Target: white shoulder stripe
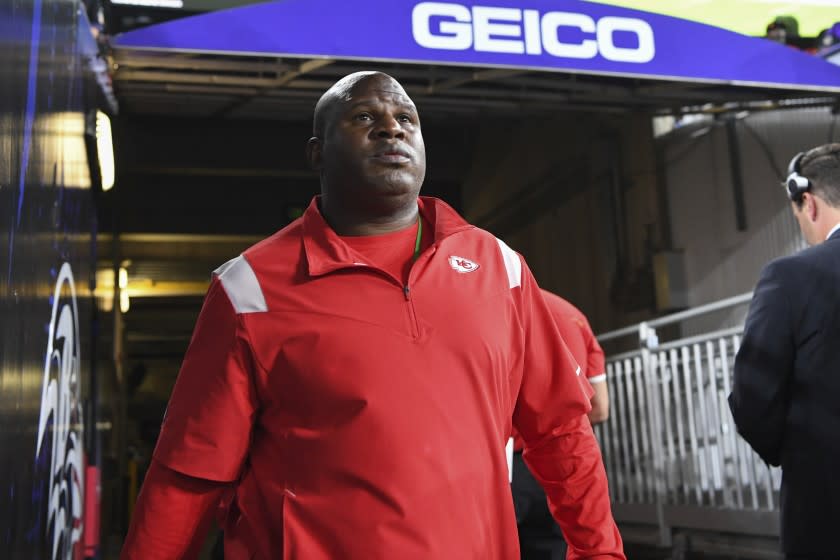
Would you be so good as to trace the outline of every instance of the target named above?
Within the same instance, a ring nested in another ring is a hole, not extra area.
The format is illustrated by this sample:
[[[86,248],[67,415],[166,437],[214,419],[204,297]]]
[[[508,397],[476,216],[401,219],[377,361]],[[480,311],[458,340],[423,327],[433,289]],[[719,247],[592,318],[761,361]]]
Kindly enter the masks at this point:
[[[509,287],[512,289],[521,285],[522,265],[519,255],[501,240],[497,238],[497,241],[503,257],[509,281]]]
[[[241,255],[220,266],[214,273],[219,279],[237,314],[267,311],[267,305],[257,277],[246,259]]]
[[[604,382],[606,381],[606,373],[604,373],[591,377],[587,378],[591,385],[592,384]]]

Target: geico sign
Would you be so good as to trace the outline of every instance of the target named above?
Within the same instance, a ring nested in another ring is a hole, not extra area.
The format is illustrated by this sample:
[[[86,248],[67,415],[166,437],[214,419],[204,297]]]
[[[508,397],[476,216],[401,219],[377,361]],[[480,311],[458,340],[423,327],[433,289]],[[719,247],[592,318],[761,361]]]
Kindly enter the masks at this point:
[[[646,63],[652,60],[655,54],[654,34],[650,25],[642,19],[622,17],[603,17],[596,21],[589,15],[571,12],[553,11],[540,14],[538,10],[481,6],[467,7],[459,4],[438,2],[420,2],[412,11],[412,30],[415,41],[425,48],[452,50],[466,50],[471,48],[477,51],[501,53],[539,55],[545,52],[556,57],[582,59],[593,59],[599,54],[607,60],[619,62]],[[636,46],[616,46],[614,39],[616,32],[630,33],[636,36]],[[561,28],[574,28],[583,37],[574,42],[562,41],[558,35]]]

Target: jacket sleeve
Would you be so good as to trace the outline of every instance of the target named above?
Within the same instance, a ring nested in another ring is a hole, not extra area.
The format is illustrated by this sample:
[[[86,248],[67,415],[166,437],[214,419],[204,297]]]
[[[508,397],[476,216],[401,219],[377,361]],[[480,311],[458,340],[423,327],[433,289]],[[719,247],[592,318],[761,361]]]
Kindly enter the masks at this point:
[[[237,480],[249,450],[254,419],[258,408],[254,377],[255,366],[251,350],[240,321],[221,281],[215,276],[205,300],[167,408],[159,438],[154,453],[155,458],[169,468],[193,477],[224,482]]]
[[[779,465],[782,439],[788,409],[789,395],[788,386],[793,373],[795,353],[794,334],[788,296],[783,286],[783,276],[780,261],[774,261],[763,270],[755,290],[746,321],[744,334],[735,360],[733,387],[729,399],[730,408],[739,433],[768,464]]]
[[[569,546],[568,559],[625,559],[621,537],[612,517],[606,477],[599,448],[586,415],[590,409],[589,400],[591,388],[563,342],[532,275],[523,262],[521,286],[514,292],[525,334],[523,376],[514,412],[513,422],[524,442],[523,458],[546,492],[551,512],[563,531]]]
[[[135,507],[128,532],[120,556],[120,560],[191,560],[197,558],[221,498],[227,488],[227,484],[189,477],[172,470],[153,460],[148,471]]]

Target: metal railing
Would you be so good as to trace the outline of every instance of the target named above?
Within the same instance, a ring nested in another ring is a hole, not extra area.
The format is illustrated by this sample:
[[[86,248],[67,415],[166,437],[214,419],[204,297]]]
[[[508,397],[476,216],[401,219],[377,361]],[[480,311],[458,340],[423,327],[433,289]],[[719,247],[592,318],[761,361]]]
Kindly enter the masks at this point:
[[[610,493],[617,522],[649,526],[657,544],[668,546],[676,529],[722,532],[739,535],[776,537],[779,531],[778,519],[780,470],[768,467],[737,434],[728,405],[734,359],[743,329],[743,317],[737,321],[740,325],[685,337],[689,321],[717,312],[731,312],[750,303],[751,293],[739,296],[604,334],[597,338],[606,346],[636,336],[637,348],[613,355],[607,354],[607,374],[611,411],[609,419],[594,428],[601,445],[610,485]],[[671,332],[673,340],[660,343],[658,329]]]

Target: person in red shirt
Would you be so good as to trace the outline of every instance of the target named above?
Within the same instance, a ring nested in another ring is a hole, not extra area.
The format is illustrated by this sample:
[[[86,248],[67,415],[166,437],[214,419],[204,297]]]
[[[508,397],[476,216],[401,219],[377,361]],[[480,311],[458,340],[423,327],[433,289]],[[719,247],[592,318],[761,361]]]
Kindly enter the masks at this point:
[[[524,462],[521,453],[524,445],[520,437],[515,433],[511,486],[524,559],[546,556],[541,549],[551,548],[551,558],[565,558],[566,547],[562,536],[546,504],[545,493]],[[606,381],[605,356],[584,314],[568,301],[546,290],[541,290],[563,340],[591,386],[591,410],[588,415],[590,422],[594,424],[605,421],[609,413],[609,398]]]
[[[607,420],[609,413],[609,400],[604,352],[597,340],[585,315],[570,302],[551,292],[543,289],[543,295],[563,339],[573,356],[581,366],[582,371],[594,392],[590,400],[592,408],[588,415],[591,423],[596,424]]]
[[[542,483],[571,545],[570,558],[624,559],[621,539],[611,514],[603,463],[587,417],[590,407],[573,359],[564,345],[534,279],[521,257],[494,236],[467,223],[442,201],[418,196],[425,174],[425,151],[417,108],[396,80],[380,72],[362,72],[343,77],[322,96],[315,108],[314,133],[307,146],[308,161],[320,174],[321,190],[302,217],[215,271],[172,395],[121,554],[122,560],[194,559],[215,513],[224,531],[226,559],[270,560],[512,560],[520,556],[504,449],[513,425],[525,441],[525,458]]]

